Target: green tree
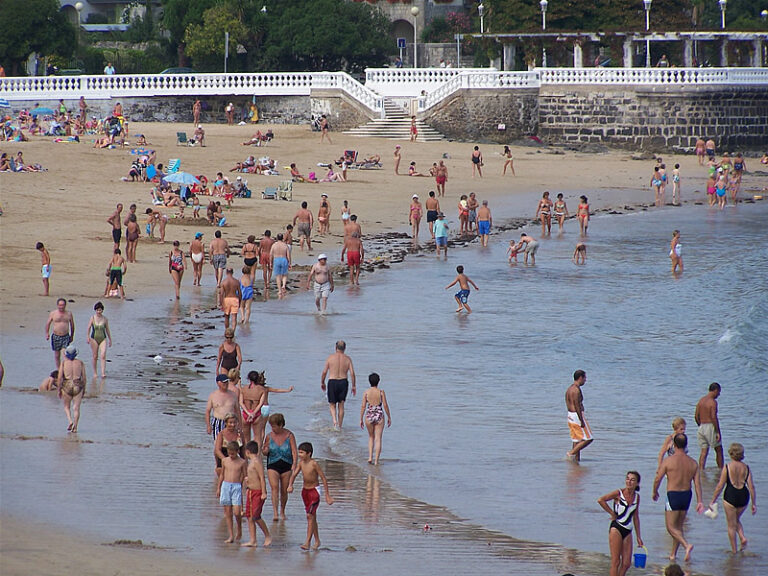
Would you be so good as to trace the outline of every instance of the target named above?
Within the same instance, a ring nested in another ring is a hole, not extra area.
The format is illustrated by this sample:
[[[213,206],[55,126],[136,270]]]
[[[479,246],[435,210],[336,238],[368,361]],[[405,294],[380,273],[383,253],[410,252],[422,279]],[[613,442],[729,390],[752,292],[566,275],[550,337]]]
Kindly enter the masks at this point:
[[[191,25],[202,25],[204,12],[216,4],[216,0],[161,0],[163,11],[162,26],[169,33],[171,45],[177,50],[178,66],[186,66],[188,62],[185,48],[184,39],[187,28]]]
[[[0,21],[2,28],[0,35],[0,61],[9,71],[9,75],[19,75],[22,71],[22,63],[34,52],[44,55],[72,56],[76,45],[76,31],[60,10],[60,6],[58,0],[0,0]]]
[[[187,55],[191,57],[196,67],[201,71],[221,69],[225,51],[225,33],[229,32],[231,52],[233,53],[236,46],[247,38],[248,34],[245,26],[231,10],[225,4],[208,9],[204,12],[202,25],[191,24],[185,32],[184,41]]]

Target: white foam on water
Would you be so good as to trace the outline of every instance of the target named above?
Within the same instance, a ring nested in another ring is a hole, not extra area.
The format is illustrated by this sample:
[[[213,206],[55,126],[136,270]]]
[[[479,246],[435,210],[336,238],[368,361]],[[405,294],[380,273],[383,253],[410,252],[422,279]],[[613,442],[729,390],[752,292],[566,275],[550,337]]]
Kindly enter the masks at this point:
[[[739,336],[741,334],[735,330],[727,329],[725,333],[722,335],[718,341],[719,344],[723,344],[731,341],[735,336]]]

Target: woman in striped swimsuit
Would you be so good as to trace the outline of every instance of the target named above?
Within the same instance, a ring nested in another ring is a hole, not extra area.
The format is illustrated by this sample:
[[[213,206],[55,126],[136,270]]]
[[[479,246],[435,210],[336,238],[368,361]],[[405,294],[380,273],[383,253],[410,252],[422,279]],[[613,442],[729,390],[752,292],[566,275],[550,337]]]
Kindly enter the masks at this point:
[[[631,534],[634,526],[638,546],[642,547],[643,543],[640,533],[639,506],[639,494],[640,474],[635,471],[629,471],[626,476],[625,483],[625,488],[613,491],[599,498],[598,502],[603,509],[611,515],[612,519],[609,529],[609,542],[611,557],[610,576],[625,576],[631,564],[633,548]],[[613,508],[609,507],[608,501],[613,501]]]

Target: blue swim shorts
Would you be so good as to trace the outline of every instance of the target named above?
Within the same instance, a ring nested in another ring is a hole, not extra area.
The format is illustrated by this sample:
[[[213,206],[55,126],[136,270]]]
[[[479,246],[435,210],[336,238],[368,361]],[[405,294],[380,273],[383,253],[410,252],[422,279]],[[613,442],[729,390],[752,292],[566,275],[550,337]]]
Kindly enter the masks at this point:
[[[447,247],[447,237],[443,236],[436,236],[435,238],[436,246],[445,247]]]
[[[242,485],[239,483],[225,482],[222,483],[220,497],[220,504],[224,506],[242,506]]]
[[[467,290],[461,290],[455,294],[455,296],[461,303],[466,304],[470,293],[470,290],[466,289]]]
[[[490,231],[490,221],[478,221],[478,234],[481,235],[488,235]]]
[[[282,275],[287,275],[289,266],[287,258],[283,257],[274,257],[274,268],[273,272],[275,276]]]

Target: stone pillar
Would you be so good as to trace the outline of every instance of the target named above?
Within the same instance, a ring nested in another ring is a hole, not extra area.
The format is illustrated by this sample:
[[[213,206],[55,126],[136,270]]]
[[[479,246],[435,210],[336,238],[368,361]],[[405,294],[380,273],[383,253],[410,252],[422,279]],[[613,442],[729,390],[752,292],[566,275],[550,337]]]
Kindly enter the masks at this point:
[[[721,43],[721,67],[728,67],[728,40],[724,38]]]
[[[510,71],[515,69],[516,63],[516,46],[511,43],[503,44],[503,66],[505,71]]]
[[[580,42],[574,42],[574,68],[583,68],[583,52],[582,47]]]
[[[633,68],[633,48],[634,46],[631,38],[626,38],[623,44],[623,68]]]
[[[490,61],[490,67],[495,68],[500,71],[502,64],[502,57],[498,57],[491,60]]]
[[[762,60],[763,42],[762,38],[757,38],[753,40],[753,51],[751,65],[753,67],[762,67]]]
[[[684,38],[683,63],[683,67],[693,67],[693,38]]]

